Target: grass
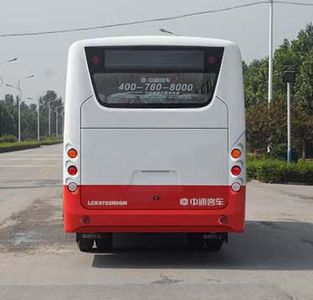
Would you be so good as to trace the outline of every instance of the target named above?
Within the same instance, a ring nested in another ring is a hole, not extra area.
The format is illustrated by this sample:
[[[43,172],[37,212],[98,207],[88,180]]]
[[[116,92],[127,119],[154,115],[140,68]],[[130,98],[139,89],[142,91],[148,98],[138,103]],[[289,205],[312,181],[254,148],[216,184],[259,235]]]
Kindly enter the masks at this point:
[[[34,148],[38,148],[43,145],[51,145],[61,143],[63,142],[62,138],[56,138],[52,137],[54,138],[44,138],[43,140],[39,141],[29,140],[31,141],[11,142],[0,142],[0,153],[8,152],[12,151],[16,151]]]
[[[299,160],[297,163],[291,163],[289,164],[285,161],[269,159],[247,159],[247,176],[248,180],[254,179],[258,180],[262,182],[273,183],[301,183],[306,184],[313,185],[313,162]]]

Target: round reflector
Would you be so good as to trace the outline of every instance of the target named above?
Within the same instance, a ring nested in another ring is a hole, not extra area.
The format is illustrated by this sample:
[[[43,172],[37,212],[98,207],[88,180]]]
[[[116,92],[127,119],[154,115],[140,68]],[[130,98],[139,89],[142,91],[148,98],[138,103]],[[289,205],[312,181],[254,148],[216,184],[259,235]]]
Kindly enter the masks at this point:
[[[77,189],[77,185],[73,182],[72,182],[68,184],[68,190],[71,192],[75,192]]]
[[[224,215],[220,216],[218,220],[220,224],[227,224],[228,222],[228,217]]]
[[[73,176],[74,175],[78,174],[77,173],[77,168],[75,166],[71,166],[69,167],[68,168],[68,173]]]
[[[236,148],[231,151],[231,156],[236,159],[240,157],[241,155],[241,151],[238,149]]]
[[[239,191],[241,187],[240,183],[236,182],[231,185],[232,191],[237,192]]]
[[[77,150],[73,148],[72,148],[67,151],[69,152],[67,152],[69,157],[72,158],[76,158],[78,153],[77,154]]]
[[[82,216],[81,219],[81,223],[84,224],[90,224],[91,220],[89,216]]]
[[[233,166],[231,169],[231,171],[232,175],[237,176],[241,173],[241,168],[238,166]]]

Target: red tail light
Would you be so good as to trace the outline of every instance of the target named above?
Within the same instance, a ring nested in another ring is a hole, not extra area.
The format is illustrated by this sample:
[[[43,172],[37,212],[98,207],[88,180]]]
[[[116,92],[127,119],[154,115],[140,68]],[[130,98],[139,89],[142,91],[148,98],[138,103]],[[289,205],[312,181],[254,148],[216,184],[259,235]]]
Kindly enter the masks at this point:
[[[237,176],[241,173],[241,168],[238,166],[233,166],[231,169],[231,171],[232,175]]]
[[[77,168],[75,166],[71,166],[69,167],[68,168],[68,173],[73,176],[77,174]]]

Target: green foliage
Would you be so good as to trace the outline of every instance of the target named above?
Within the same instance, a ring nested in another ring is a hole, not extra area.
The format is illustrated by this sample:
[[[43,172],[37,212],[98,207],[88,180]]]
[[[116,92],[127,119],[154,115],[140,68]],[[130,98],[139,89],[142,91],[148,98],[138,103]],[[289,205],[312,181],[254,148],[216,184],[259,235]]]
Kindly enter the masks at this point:
[[[248,65],[244,64],[243,73],[245,86],[245,90],[246,106],[248,107],[259,104],[264,102],[267,96],[267,85],[268,63],[268,59],[257,60],[255,59]]]
[[[43,140],[39,141],[30,140],[28,141],[16,142],[16,136],[15,138],[14,135],[12,139],[10,138],[12,137],[8,136],[6,137],[8,137],[7,141],[0,142],[0,153],[14,151],[23,150],[33,148],[37,148],[43,145],[51,145],[58,144],[63,142],[63,140],[61,137],[57,137],[45,138]],[[14,139],[15,141],[9,141]]]
[[[302,64],[299,68],[299,71],[297,75],[296,89],[295,96],[299,103],[305,110],[311,114],[312,114],[313,110],[313,47],[308,53],[308,55],[304,57]]]
[[[0,136],[9,135],[17,136],[18,128],[17,126],[18,122],[18,98],[12,96],[14,95],[6,94],[3,100],[0,100]],[[47,91],[40,99],[40,136],[48,136],[48,120],[49,104],[50,102],[51,114],[50,113],[51,120],[51,134],[56,134],[56,117],[55,108],[61,106],[62,106],[62,99],[58,97],[54,91]],[[37,104],[27,104],[28,102],[21,101],[20,110],[21,108],[21,136],[22,140],[37,139]],[[59,114],[58,122],[59,121],[58,127],[60,132],[62,132],[63,124],[62,119]]]
[[[41,146],[40,142],[32,141],[22,141],[24,142],[6,143],[0,143],[0,153],[13,151],[24,150],[24,149],[37,148]]]
[[[273,159],[285,160],[287,155],[287,145],[285,144],[279,144],[272,147],[271,151],[267,156]],[[299,155],[296,149],[292,147],[291,152],[291,159],[293,162],[297,162],[298,160]]]
[[[5,136],[1,136],[0,139],[0,143],[10,143],[17,142],[17,138],[15,136],[11,135],[3,135]]]
[[[267,59],[254,60],[249,64],[243,63],[244,75],[246,104],[247,108],[247,139],[249,151],[259,153],[265,154],[269,144],[274,151],[286,144],[286,84],[284,84],[282,79],[284,70],[292,68],[296,71],[296,81],[292,89],[291,121],[292,144],[295,148],[296,153],[301,153],[303,160],[309,154],[313,158],[313,47],[313,24],[308,24],[304,29],[300,31],[296,39],[289,41],[285,39],[282,45],[275,50],[273,62],[273,101],[270,108],[267,110],[267,87],[268,83],[267,74]],[[274,153],[273,157],[279,157]]]
[[[53,137],[47,138],[47,137],[41,140],[41,145],[50,145],[62,143],[63,141],[62,137]]]
[[[276,160],[265,159],[261,160],[253,159],[255,160],[247,160],[247,177],[249,180],[254,179],[264,182],[269,183],[296,183],[313,184],[313,162],[301,161],[297,163],[292,163],[288,164],[284,161]]]

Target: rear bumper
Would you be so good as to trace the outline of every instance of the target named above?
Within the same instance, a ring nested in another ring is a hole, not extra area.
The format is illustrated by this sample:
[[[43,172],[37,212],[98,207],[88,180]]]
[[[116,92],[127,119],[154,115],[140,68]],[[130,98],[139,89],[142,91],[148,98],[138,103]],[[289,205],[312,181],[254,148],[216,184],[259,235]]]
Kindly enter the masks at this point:
[[[79,188],[75,193],[69,192],[66,186],[64,186],[63,193],[64,221],[64,231],[67,232],[164,232],[244,232],[245,204],[245,187],[242,187],[240,191],[235,193],[229,187],[228,203],[226,207],[219,209],[142,209],[110,209],[92,210],[84,208],[81,204]],[[226,216],[228,221],[222,225],[220,219],[222,216]]]

